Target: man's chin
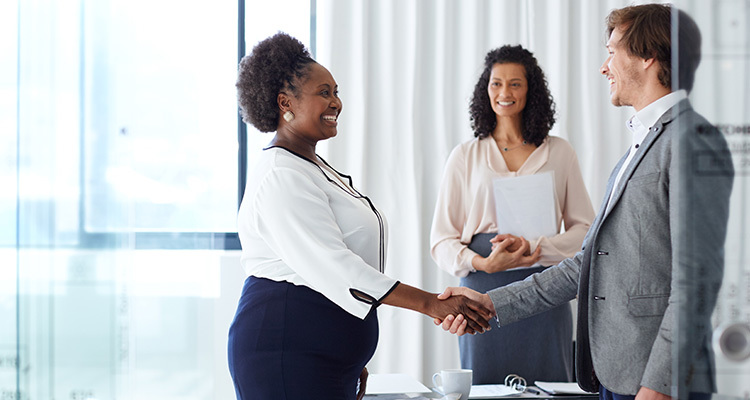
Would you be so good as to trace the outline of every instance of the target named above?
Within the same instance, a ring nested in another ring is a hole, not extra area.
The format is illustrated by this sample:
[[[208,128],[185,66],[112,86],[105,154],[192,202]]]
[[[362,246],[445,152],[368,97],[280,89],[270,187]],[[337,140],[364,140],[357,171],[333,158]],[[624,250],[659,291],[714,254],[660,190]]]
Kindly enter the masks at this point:
[[[616,107],[628,106],[628,104],[625,104],[619,97],[613,96],[611,98],[611,103]]]

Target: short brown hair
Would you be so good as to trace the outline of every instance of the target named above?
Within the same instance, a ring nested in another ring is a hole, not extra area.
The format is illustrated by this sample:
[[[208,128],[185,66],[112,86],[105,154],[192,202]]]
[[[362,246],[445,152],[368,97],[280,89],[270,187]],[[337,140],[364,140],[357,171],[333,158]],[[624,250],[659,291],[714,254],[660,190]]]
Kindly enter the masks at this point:
[[[695,73],[701,58],[701,34],[694,20],[683,11],[668,4],[645,4],[613,10],[606,18],[607,30],[607,38],[617,26],[623,31],[622,42],[626,50],[632,55],[645,59],[655,58],[659,63],[660,69],[658,76],[660,82],[665,88],[691,90],[693,86]],[[676,77],[672,70],[672,27],[675,16],[678,30],[677,35],[677,56],[678,69]],[[677,82],[672,81],[676,78]]]

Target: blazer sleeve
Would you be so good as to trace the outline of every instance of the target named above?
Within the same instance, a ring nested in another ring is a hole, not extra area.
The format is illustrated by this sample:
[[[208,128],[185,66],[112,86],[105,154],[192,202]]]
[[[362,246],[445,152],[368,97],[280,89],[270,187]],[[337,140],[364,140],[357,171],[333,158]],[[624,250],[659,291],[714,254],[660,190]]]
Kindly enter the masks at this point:
[[[557,265],[531,275],[525,279],[487,292],[497,313],[496,318],[499,326],[506,325],[551,309],[574,299],[577,295],[580,272],[584,251],[580,251],[573,257],[564,260]]]
[[[276,168],[265,176],[253,200],[256,211],[254,223],[260,234],[274,253],[316,290],[350,313],[364,320],[372,306],[354,297],[349,289],[354,289],[379,301],[390,292],[397,282],[366,263],[363,259],[346,246],[325,192],[303,173],[291,168]]]
[[[461,152],[460,147],[456,147],[451,153],[446,163],[434,213],[430,237],[431,255],[440,268],[455,276],[464,277],[475,270],[472,265],[472,260],[477,254],[460,241],[466,220],[467,198],[467,182],[465,181],[467,165],[466,156]]]
[[[574,256],[581,248],[584,237],[589,229],[594,218],[594,211],[586,188],[583,179],[577,157],[572,147],[568,145],[570,153],[567,164],[559,167],[555,172],[565,174],[567,178],[564,198],[560,201],[562,216],[565,227],[565,232],[551,237],[541,237],[535,243],[531,243],[533,252],[537,246],[541,246],[541,257],[538,263],[542,265],[555,265],[566,258]]]

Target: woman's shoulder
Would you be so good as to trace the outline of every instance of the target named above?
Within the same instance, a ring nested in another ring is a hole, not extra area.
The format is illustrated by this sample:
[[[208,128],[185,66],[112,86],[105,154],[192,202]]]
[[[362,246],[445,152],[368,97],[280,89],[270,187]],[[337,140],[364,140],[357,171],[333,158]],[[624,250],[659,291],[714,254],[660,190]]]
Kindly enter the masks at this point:
[[[465,163],[469,160],[475,159],[486,144],[487,141],[479,138],[473,138],[471,139],[460,143],[453,148],[450,153],[447,160],[449,164],[461,163]]]
[[[564,156],[575,156],[575,151],[573,147],[570,142],[563,138],[558,136],[551,136],[551,135],[546,138],[546,142],[549,147],[551,154],[558,154]]]
[[[248,189],[264,186],[275,185],[281,182],[289,183],[310,180],[315,180],[316,173],[316,168],[311,162],[280,148],[271,148],[263,150],[260,155],[248,179]]]
[[[470,153],[475,152],[484,147],[492,141],[487,138],[476,138],[476,137],[469,140],[464,141],[460,143],[453,148],[452,153],[457,153],[466,154]]]
[[[279,171],[288,171],[297,172],[303,175],[316,175],[318,169],[312,161],[295,154],[283,148],[277,147],[265,149],[260,155],[256,169],[263,173],[271,173]]]
[[[554,147],[562,149],[568,149],[572,150],[572,146],[569,141],[562,137],[550,135],[551,136],[548,136],[546,140],[550,146],[550,147]]]

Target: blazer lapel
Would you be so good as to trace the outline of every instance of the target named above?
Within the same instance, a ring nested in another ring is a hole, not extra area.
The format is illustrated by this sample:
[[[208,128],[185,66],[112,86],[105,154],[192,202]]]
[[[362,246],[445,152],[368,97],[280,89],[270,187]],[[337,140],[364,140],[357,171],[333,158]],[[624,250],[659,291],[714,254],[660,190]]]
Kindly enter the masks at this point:
[[[612,205],[605,208],[604,219],[615,206],[623,193],[627,182],[645,155],[664,130],[666,125],[672,121],[677,115],[690,108],[689,101],[686,99],[681,101],[665,112],[653,126],[649,128],[649,133],[647,134],[627,168],[624,172],[616,188],[612,188],[615,192],[611,200]],[[620,164],[624,161],[624,157]],[[608,190],[609,193],[612,189]]]

